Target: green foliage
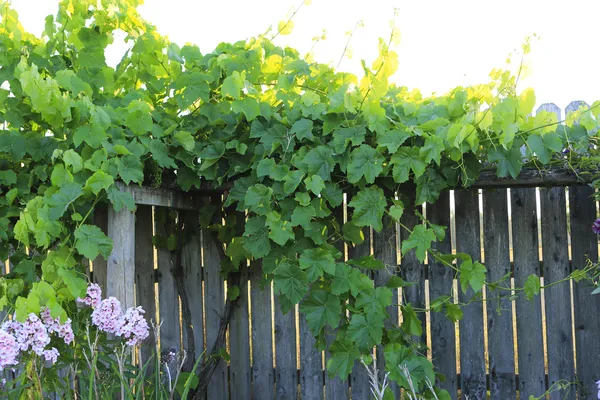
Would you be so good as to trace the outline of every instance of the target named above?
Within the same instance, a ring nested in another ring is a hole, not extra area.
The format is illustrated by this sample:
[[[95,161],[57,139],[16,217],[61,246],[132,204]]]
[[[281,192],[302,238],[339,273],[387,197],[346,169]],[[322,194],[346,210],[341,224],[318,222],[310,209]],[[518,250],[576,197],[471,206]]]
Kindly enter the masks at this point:
[[[344,261],[339,245],[369,245],[369,231],[381,232],[391,220],[402,224],[402,254],[414,250],[419,261],[436,259],[456,271],[463,293],[478,294],[486,283],[486,267],[465,255],[440,255],[430,248],[445,235],[444,228],[425,222],[410,229],[403,225],[403,214],[425,202],[434,204],[443,189],[473,184],[482,168],[495,169],[498,177],[517,177],[523,167],[565,165],[564,149],[570,148],[569,164],[595,169],[600,157],[595,147],[598,111],[582,110],[557,129],[556,118],[544,113],[530,116],[536,98],[532,91],[516,92],[517,77],[506,70],[494,70],[488,83],[454,90],[443,96],[427,97],[388,82],[397,67],[397,56],[386,41],[380,43],[378,57],[361,78],[303,59],[294,49],[279,47],[263,36],[220,45],[213,51],[202,55],[196,46],[179,47],[157,33],[156,28],[139,17],[133,0],[85,1],[63,0],[56,18],[48,18],[43,39],[25,32],[5,1],[0,6],[8,17],[1,21],[0,90],[0,202],[0,258],[5,262],[10,247],[22,254],[14,274],[0,278],[0,305],[21,317],[50,302],[63,316],[86,285],[81,266],[84,258],[108,257],[113,243],[90,220],[96,206],[104,202],[118,211],[136,209],[132,195],[117,185],[161,183],[163,170],[182,190],[229,185],[222,217],[229,221],[235,212],[249,212],[240,233],[232,233],[229,223],[220,232],[232,274],[249,259],[262,259],[263,272],[287,307],[298,304],[319,344],[329,342],[328,373],[346,378],[357,360],[372,353],[372,347],[385,345],[386,368],[391,378],[407,389],[403,368],[408,369],[419,391],[434,377],[432,364],[403,342],[405,336],[421,336],[422,328],[415,308],[403,303],[401,336],[385,324],[394,289],[411,285],[395,275],[379,288],[364,270],[379,270],[389,267],[370,256]],[[107,65],[104,54],[118,29],[125,32],[129,50],[116,68]],[[450,302],[448,295],[432,301],[432,311],[443,312],[452,322],[462,319],[461,307]],[[523,289],[528,298],[540,292],[539,277],[531,276]],[[339,211],[346,192],[349,196],[347,221]],[[280,35],[290,33],[293,23],[289,21],[279,24]],[[211,221],[214,210],[206,206],[204,221]]]

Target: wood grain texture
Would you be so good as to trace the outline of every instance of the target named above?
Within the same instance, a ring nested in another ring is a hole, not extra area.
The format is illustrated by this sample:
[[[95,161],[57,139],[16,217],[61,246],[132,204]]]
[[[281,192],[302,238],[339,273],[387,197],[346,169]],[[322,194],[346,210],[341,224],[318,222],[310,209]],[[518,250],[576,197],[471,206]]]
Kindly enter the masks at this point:
[[[402,254],[400,265],[400,273],[403,279],[408,282],[413,282],[416,284],[403,288],[403,296],[402,303],[410,303],[413,308],[425,309],[425,282],[427,274],[427,267],[417,257],[416,250],[412,249],[407,252]],[[399,222],[411,231],[417,226],[422,223],[421,219],[417,216],[417,212],[422,213],[422,207],[415,205],[415,192],[412,186],[406,191],[402,193],[401,200],[404,202],[405,210]],[[422,336],[413,338],[425,346],[427,342],[426,316],[425,313],[418,313],[417,316],[421,322],[422,332]],[[400,236],[402,241],[406,240],[410,237],[410,232],[401,227]]]
[[[549,386],[562,379],[574,382],[575,376],[573,353],[573,346],[570,289],[568,283],[548,287],[544,290],[548,359],[548,376]],[[547,189],[541,188],[540,193],[542,220],[542,240],[544,285],[548,285],[569,275],[570,271],[568,249],[565,189],[560,187]],[[562,391],[550,394],[550,399],[575,399],[576,395],[574,390],[567,392]]]
[[[206,344],[206,349],[212,349],[218,335],[220,323],[225,309],[224,281],[220,273],[221,267],[221,258],[223,254],[222,244],[216,241],[209,230],[203,230],[201,234],[202,235],[203,257],[203,265],[205,296]],[[228,373],[225,361],[220,361],[213,374],[208,388],[207,395],[207,399],[224,400],[229,399]],[[217,207],[217,211],[214,216],[212,223],[221,223],[221,200],[220,196],[214,195],[211,201]]]
[[[272,324],[272,290],[270,281],[263,288],[261,285],[263,279],[262,266],[261,261],[253,261],[251,264],[251,302],[252,334],[252,367],[253,389],[253,398],[258,399],[267,399],[271,400],[275,398],[274,384],[275,384],[273,359]]]
[[[325,350],[325,392],[327,400],[347,400],[349,397],[349,391],[348,380],[342,380],[338,377],[329,377],[327,370],[327,363],[330,358],[330,353]],[[333,209],[332,212],[341,230],[344,223],[344,205],[342,204],[341,206]],[[342,239],[335,243],[335,246],[342,254],[341,260],[345,260],[345,245]],[[336,332],[331,332],[326,330],[326,339],[328,344],[331,344],[335,338]]]
[[[229,331],[230,361],[230,384],[231,398],[234,399],[248,397],[251,392],[251,386],[250,350],[249,331],[248,296],[248,270],[246,266],[242,266],[240,270],[240,283],[239,287],[240,293],[230,321]]]
[[[539,295],[528,301],[524,296],[520,296],[515,300],[517,329],[517,345],[519,374],[518,389],[522,398],[527,398],[532,395],[537,397],[546,391],[545,379],[541,300]],[[532,188],[510,189],[511,199],[511,215],[515,287],[523,287],[530,274],[540,275],[538,234],[536,199],[536,189]]]
[[[596,381],[600,380],[600,320],[600,296],[590,294],[593,289],[589,283],[585,281],[573,282],[574,316],[576,347],[577,376],[582,385],[579,389],[579,399],[588,398],[597,393]],[[569,191],[570,223],[572,259],[572,270],[584,268],[588,259],[593,262],[598,262],[598,237],[590,231],[590,222],[596,219],[596,205],[593,197],[594,193],[593,189],[589,187],[570,187]]]
[[[113,296],[119,299],[123,308],[134,307],[135,251],[135,218],[134,213],[125,208],[116,213],[111,206],[108,210],[108,236],[113,240],[113,249],[108,259],[107,266],[107,282],[110,282],[106,289],[106,297]]]
[[[430,321],[431,337],[431,348],[433,362],[439,372],[445,376],[445,380],[437,383],[439,387],[448,391],[452,399],[456,399],[458,386],[456,363],[456,345],[455,324],[451,321],[441,312],[432,312]],[[427,217],[434,224],[448,227],[444,240],[433,243],[432,247],[443,254],[450,254],[452,250],[450,230],[450,191],[443,191],[436,203],[431,206],[427,206]],[[448,296],[452,294],[454,271],[432,257],[429,261],[429,277],[430,301],[442,296]]]
[[[483,208],[485,265],[487,269],[487,281],[492,282],[502,281],[501,285],[505,290],[488,288],[486,294],[488,299],[486,303],[487,309],[489,380],[491,398],[500,400],[516,398],[516,384],[513,333],[512,303],[510,299],[510,287],[511,265],[510,260],[507,193],[506,189],[485,189],[483,193]]]
[[[199,215],[197,211],[189,211],[185,213],[181,248],[182,254],[181,258],[183,274],[183,281],[186,297],[187,295],[194,341],[194,354],[191,354],[187,344],[187,330],[185,326],[182,332],[183,336],[183,342],[189,358],[195,360],[201,355],[204,350],[203,295],[203,274],[201,256],[201,236],[199,224]]]
[[[173,349],[178,352],[182,350],[181,345],[180,313],[179,298],[173,273],[173,269],[176,261],[176,253],[165,247],[159,247],[157,250],[159,311],[160,319],[162,323],[160,333],[161,352],[167,351]],[[155,208],[155,226],[157,236],[165,238],[172,234],[176,230],[177,222],[174,216],[170,214],[168,209],[159,207]]]
[[[486,371],[485,366],[483,320],[483,304],[479,300],[462,307],[463,317],[459,324],[460,328],[460,365],[461,369],[460,384],[463,397],[473,400],[486,399]],[[458,252],[463,252],[471,255],[473,261],[480,260],[480,234],[479,211],[479,200],[477,190],[456,190],[455,194],[456,216],[456,247]],[[475,295],[470,287],[465,294],[459,290],[459,301],[464,302],[469,301]]]
[[[136,290],[136,303],[146,311],[145,317],[149,320],[156,322],[155,291],[154,249],[152,241],[153,233],[153,226],[152,207],[142,205],[137,207],[135,216],[136,220],[135,232],[135,268]],[[156,351],[154,344],[154,338],[150,338],[142,344],[140,351],[142,364],[146,362]],[[153,367],[153,363],[150,363],[149,368]]]
[[[285,315],[282,310],[276,295],[274,304],[275,310],[275,323],[274,327],[275,341],[276,367],[275,371],[276,385],[276,399],[283,400],[297,399],[297,373],[296,342],[296,322],[294,308],[290,309]]]
[[[300,387],[302,399],[313,399],[318,400],[324,398],[323,365],[322,367],[322,352],[315,349],[315,340],[313,335],[309,329],[304,315],[300,313],[299,322],[300,356]]]

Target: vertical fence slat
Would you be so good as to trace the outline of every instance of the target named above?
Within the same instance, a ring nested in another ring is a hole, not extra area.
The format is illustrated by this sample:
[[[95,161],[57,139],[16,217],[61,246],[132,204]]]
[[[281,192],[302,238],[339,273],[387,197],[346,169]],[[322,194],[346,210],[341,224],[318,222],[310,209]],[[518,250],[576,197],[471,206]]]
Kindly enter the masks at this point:
[[[539,396],[546,391],[545,382],[544,357],[541,302],[541,296],[537,296],[528,301],[524,296],[519,296],[516,300],[517,344],[519,377],[518,382],[518,388],[521,398],[527,398],[532,395]],[[532,188],[513,189],[511,191],[511,216],[515,287],[523,287],[530,274],[540,275],[536,198],[536,190]]]
[[[314,399],[316,400],[323,399],[323,380],[322,353],[315,348],[315,340],[313,335],[309,329],[304,315],[300,314],[299,322],[300,328],[299,332],[300,344],[300,386],[302,399]]]
[[[351,384],[350,392],[352,400],[368,399],[371,394],[370,393],[368,373],[362,364],[358,361],[355,361],[350,378]],[[371,238],[371,234],[369,228],[363,228],[363,232],[365,232],[365,239],[360,245],[348,248],[348,255],[349,259],[359,258],[370,254]],[[369,276],[370,276],[369,271],[362,271]]]
[[[154,254],[154,250],[152,240],[153,235],[152,216],[152,206],[138,205],[136,211],[135,252],[136,300],[137,304],[143,307],[146,312],[146,319],[156,322],[155,293]],[[142,365],[155,353],[154,338],[152,337],[143,343],[140,352]],[[152,370],[153,362],[148,368]],[[96,275],[94,267],[94,276]]]
[[[108,210],[108,236],[113,240],[113,249],[108,259],[107,268],[107,282],[110,282],[106,289],[107,296],[113,296],[120,300],[122,307],[127,308],[134,306],[135,252],[135,218],[134,213],[125,208],[116,213],[111,206]]]
[[[441,312],[431,312],[431,342],[433,362],[439,372],[445,376],[444,382],[438,382],[439,387],[447,390],[453,400],[457,395],[456,345],[455,324],[451,321]],[[433,243],[433,248],[443,254],[448,254],[452,252],[450,229],[450,191],[443,191],[436,203],[432,206],[427,208],[427,217],[433,224],[448,227],[444,240]],[[429,273],[430,299],[433,300],[441,296],[451,295],[453,287],[454,271],[437,260],[429,258]]]
[[[158,275],[159,313],[162,324],[160,332],[161,353],[173,348],[177,352],[181,350],[180,341],[180,311],[178,294],[173,274],[173,269],[175,261],[175,253],[171,251],[167,248],[162,247],[157,249]],[[167,238],[174,230],[176,226],[176,221],[169,216],[169,210],[158,206],[155,210],[155,218],[156,234],[160,237]]]
[[[425,287],[426,269],[425,265],[418,260],[415,249],[413,249],[402,255],[400,271],[403,279],[414,284],[403,288],[403,302],[410,303],[413,308],[425,309]],[[409,229],[412,230],[422,222],[416,213],[422,211],[422,207],[415,204],[415,188],[409,187],[407,193],[403,193],[403,200],[406,207],[404,213],[401,218],[401,223]],[[415,339],[420,341],[423,346],[427,345],[426,313],[418,313],[417,316],[421,322],[422,332],[421,337]],[[401,237],[402,241],[407,240],[410,234],[406,229],[401,229]]]
[[[330,378],[327,372],[327,362],[330,357],[330,353],[325,350],[325,384],[326,400],[346,400],[349,398],[348,387],[348,381],[344,381],[337,377]],[[341,230],[344,223],[344,210],[342,206],[333,209],[332,212]],[[344,259],[345,246],[343,241],[339,241],[335,245],[338,250],[342,253],[342,259]],[[327,336],[327,342],[329,346],[335,337],[335,332]]]
[[[500,400],[516,398],[516,392],[513,332],[512,305],[510,298],[510,291],[488,288],[486,293],[488,301],[486,302],[487,310],[489,367],[490,394],[491,398]],[[483,190],[484,249],[485,253],[485,264],[488,271],[486,279],[490,282],[496,282],[508,275],[501,285],[505,288],[511,289],[510,277],[511,267],[510,263],[507,195],[506,189]]]
[[[273,360],[272,325],[272,310],[271,306],[272,292],[270,282],[263,288],[260,287],[263,276],[261,263],[258,261],[253,261],[251,265],[251,307],[252,329],[252,359],[253,399],[267,399],[271,400],[275,398],[274,387]]]
[[[571,382],[575,380],[573,351],[570,288],[568,282],[544,289],[548,358],[548,378],[550,387],[559,380],[565,379]],[[542,220],[542,244],[544,285],[548,285],[566,277],[570,273],[569,268],[565,189],[560,187],[540,188],[540,192]],[[560,391],[553,392],[550,396],[551,399],[575,399],[575,390],[571,390],[567,393]]]
[[[574,307],[575,313],[574,318],[576,341],[576,359],[578,380],[583,384],[580,393],[580,399],[592,396],[597,390],[596,381],[600,380],[600,312],[600,296],[589,295],[593,289],[586,280],[578,283],[573,282],[574,294]],[[572,269],[583,269],[588,259],[595,263],[598,259],[598,238],[591,230],[590,225],[596,218],[596,210],[593,189],[587,186],[577,186],[569,188],[569,198],[571,229]]]
[[[249,397],[251,390],[250,351],[249,334],[248,293],[248,270],[246,266],[242,266],[240,272],[239,288],[240,292],[236,305],[232,312],[229,329],[230,359],[230,390],[232,399],[245,398]]]
[[[460,362],[461,372],[460,379],[462,396],[473,400],[486,399],[486,377],[484,347],[483,314],[483,304],[477,301],[463,307],[463,317],[460,323]],[[456,190],[455,194],[456,214],[456,243],[457,251],[470,254],[474,261],[480,259],[480,235],[479,212],[479,202],[477,190]],[[465,294],[459,289],[459,301],[464,302],[470,300],[474,294],[470,287]]]
[[[376,287],[385,286],[390,277],[396,274],[398,269],[397,248],[397,234],[396,223],[386,214],[383,219],[383,231],[373,233],[373,247],[374,257],[382,262],[386,265],[385,269],[374,271],[374,279]],[[387,328],[398,325],[398,307],[396,303],[398,302],[398,289],[392,290],[392,305],[387,307],[387,311],[390,317],[385,323]],[[382,377],[385,373],[385,359],[382,345],[377,348],[377,367]],[[394,383],[390,387],[396,398],[401,394],[398,385]]]
[[[193,330],[194,348],[194,352],[192,355],[187,345],[188,343],[186,327],[184,325],[183,334],[184,344],[189,357],[194,363],[204,350],[203,297],[203,281],[201,261],[201,239],[199,223],[199,216],[198,212],[192,211],[186,211],[184,219],[184,228],[182,248],[182,264],[185,293],[188,300],[188,304],[190,315],[190,322]]]
[[[107,261],[102,256],[98,256],[92,263],[93,267],[93,281],[98,284],[101,288],[103,293],[106,293],[107,285],[106,286],[107,272]],[[97,226],[106,234],[108,234],[108,208],[104,205],[99,205],[95,208],[94,212],[93,223]]]
[[[281,400],[295,400],[297,397],[297,375],[296,342],[296,322],[294,308],[283,314],[277,296],[274,303],[275,311],[275,324],[274,329],[275,335],[276,373],[276,399]]]
[[[224,281],[220,273],[223,250],[216,246],[223,246],[214,240],[209,230],[202,230],[203,257],[203,267],[205,291],[206,347],[210,352],[218,335],[221,318],[224,312],[225,301],[224,294]],[[218,364],[211,378],[207,392],[207,398],[211,400],[225,400],[229,398],[227,367],[225,361],[221,360]],[[217,209],[212,223],[220,224],[222,216],[221,209],[221,201],[220,196],[214,196],[212,200]]]

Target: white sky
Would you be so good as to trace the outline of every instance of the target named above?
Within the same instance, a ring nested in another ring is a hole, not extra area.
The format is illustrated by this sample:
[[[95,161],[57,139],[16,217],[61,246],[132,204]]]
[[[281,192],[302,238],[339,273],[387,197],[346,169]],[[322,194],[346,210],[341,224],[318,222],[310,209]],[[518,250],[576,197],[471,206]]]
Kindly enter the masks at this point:
[[[295,27],[291,35],[277,37],[276,42],[294,47],[305,53],[312,47],[311,39],[326,30],[327,40],[317,44],[313,52],[314,58],[318,61],[336,65],[347,41],[346,32],[352,30],[357,21],[363,20],[365,26],[358,29],[351,43],[352,59],[343,59],[340,69],[360,74],[360,58],[370,63],[376,58],[378,37],[388,37],[394,8],[399,9],[396,23],[401,33],[401,42],[395,50],[399,53],[400,65],[394,81],[412,88],[419,88],[425,94],[444,92],[456,86],[487,82],[490,69],[505,67],[506,56],[520,46],[526,36],[536,33],[541,39],[532,41],[532,51],[527,58],[531,73],[521,81],[520,88],[533,87],[537,95],[537,103],[553,102],[563,109],[572,100],[584,100],[590,103],[600,98],[600,78],[597,62],[600,58],[595,45],[600,7],[600,0],[354,0],[313,0],[311,5],[303,7],[294,18]],[[301,0],[146,0],[139,12],[173,41],[181,45],[190,42],[197,44],[203,53],[211,51],[219,42],[241,40],[265,31],[284,19]],[[57,0],[11,0],[25,28],[37,34],[42,33],[45,15],[56,12]],[[116,45],[115,59],[119,59],[126,46]]]

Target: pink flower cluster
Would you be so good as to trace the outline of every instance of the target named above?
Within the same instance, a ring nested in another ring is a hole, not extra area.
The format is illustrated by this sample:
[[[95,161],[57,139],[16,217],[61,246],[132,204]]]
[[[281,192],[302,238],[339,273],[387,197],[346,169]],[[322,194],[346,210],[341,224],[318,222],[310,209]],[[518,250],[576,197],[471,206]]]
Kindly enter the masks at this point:
[[[129,308],[123,313],[119,300],[114,297],[111,297],[101,300],[101,290],[99,286],[95,284],[91,284],[88,288],[86,297],[82,299],[78,299],[78,303],[84,305],[88,305],[94,308],[92,315],[92,323],[102,331],[127,339],[126,344],[130,346],[134,346],[140,343],[149,336],[149,327],[147,322],[143,316],[144,310],[140,307],[133,307]]]
[[[74,337],[70,318],[64,324],[60,324],[59,318],[52,319],[49,308],[45,308],[41,313],[41,319],[36,315],[31,313],[24,322],[20,322],[15,319],[5,322],[0,329],[0,371],[4,370],[6,367],[17,364],[17,358],[20,352],[27,352],[31,351],[37,355],[42,357],[47,361],[53,364],[57,361],[59,354],[57,348],[45,349],[51,340],[50,334],[54,333],[68,344],[72,342]]]

